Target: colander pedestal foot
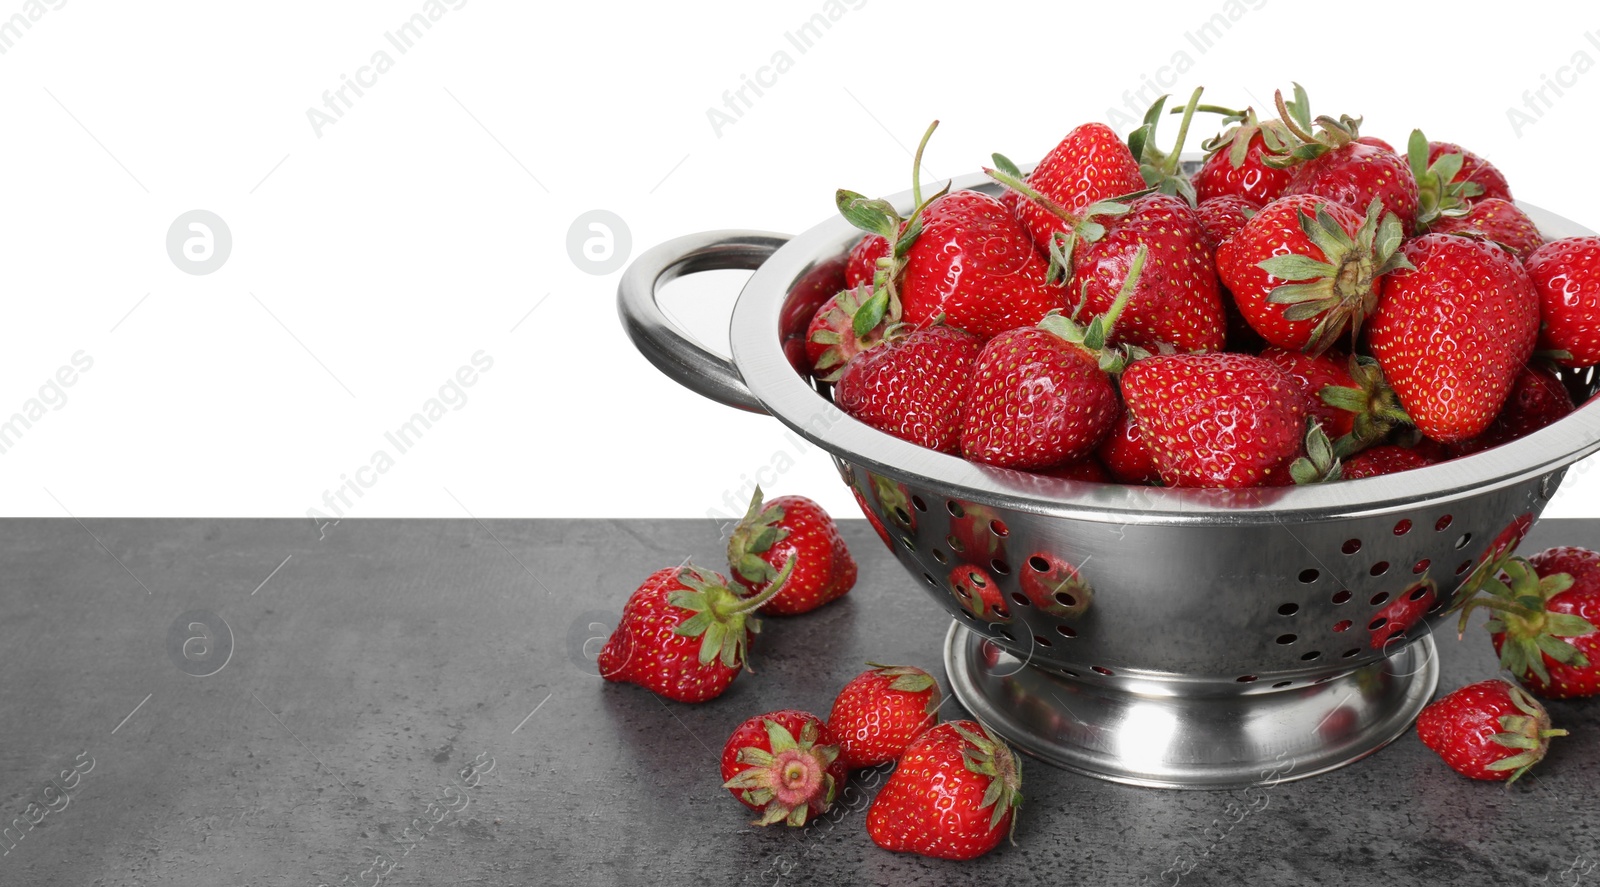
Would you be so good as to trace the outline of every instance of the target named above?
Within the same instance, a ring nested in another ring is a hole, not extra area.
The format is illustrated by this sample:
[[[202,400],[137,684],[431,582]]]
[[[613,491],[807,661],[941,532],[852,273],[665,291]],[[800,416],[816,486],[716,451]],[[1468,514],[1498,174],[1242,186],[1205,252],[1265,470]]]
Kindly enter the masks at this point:
[[[1032,666],[955,622],[946,638],[944,657],[951,688],[968,710],[1019,749],[1039,759],[1081,774],[1128,784],[1175,788],[1226,789],[1288,781],[1327,772],[1371,754],[1404,733],[1432,696],[1438,681],[1437,651],[1431,637],[1422,636],[1386,658],[1356,670],[1324,678],[1300,676],[1290,687],[1240,692],[1240,688],[1202,682],[1121,675],[1112,680],[1085,680]]]

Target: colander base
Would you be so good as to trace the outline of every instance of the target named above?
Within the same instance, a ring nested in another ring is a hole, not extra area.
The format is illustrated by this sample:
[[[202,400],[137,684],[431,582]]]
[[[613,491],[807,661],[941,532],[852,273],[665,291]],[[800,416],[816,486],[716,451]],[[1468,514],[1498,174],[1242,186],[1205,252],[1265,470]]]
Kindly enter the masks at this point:
[[[1438,680],[1437,652],[1432,638],[1424,635],[1377,663],[1309,685],[1277,691],[1197,695],[1194,683],[1147,681],[1148,692],[1135,692],[1056,674],[1034,667],[955,622],[945,640],[944,657],[949,684],[966,709],[1023,752],[1054,765],[1089,776],[1140,786],[1195,789],[1228,789],[1290,781],[1330,771],[1371,754],[1404,733],[1435,692]]]

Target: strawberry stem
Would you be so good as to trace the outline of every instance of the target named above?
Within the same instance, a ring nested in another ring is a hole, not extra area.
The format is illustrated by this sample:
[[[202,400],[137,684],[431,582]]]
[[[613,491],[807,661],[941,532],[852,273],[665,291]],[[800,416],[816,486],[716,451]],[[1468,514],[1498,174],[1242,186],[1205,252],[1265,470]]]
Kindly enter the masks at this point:
[[[1165,160],[1164,169],[1168,175],[1176,175],[1179,169],[1180,157],[1194,113],[1199,109],[1199,99],[1203,91],[1203,87],[1196,87],[1188,103],[1183,109],[1183,115],[1177,137],[1172,151]]]
[[[1024,180],[1007,172],[1004,172],[984,166],[983,171],[990,178],[1008,188],[1017,192],[1022,196],[1057,216],[1067,223],[1069,228],[1075,227],[1081,222],[1080,218],[1027,184]]]
[[[939,122],[936,118],[928,127],[915,152],[913,160],[913,198],[914,206],[920,208],[923,204],[921,185],[920,180],[923,152]]]
[[[1136,287],[1143,270],[1148,253],[1148,248],[1141,244],[1136,253],[1125,278],[1113,303],[1102,316],[1104,324],[1105,334],[1109,338],[1113,331],[1115,323],[1129,301]]]
[[[769,601],[780,592],[796,566],[798,555],[791,555],[771,583],[759,593],[747,598],[735,598],[737,605],[729,608],[712,607],[715,614],[722,617],[745,614],[754,611]]]

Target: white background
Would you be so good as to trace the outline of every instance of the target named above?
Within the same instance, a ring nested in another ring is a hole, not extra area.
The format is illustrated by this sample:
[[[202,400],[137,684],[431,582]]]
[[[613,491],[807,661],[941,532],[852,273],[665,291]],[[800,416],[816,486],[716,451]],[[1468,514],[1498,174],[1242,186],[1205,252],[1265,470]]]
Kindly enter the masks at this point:
[[[1528,3],[1491,20],[1464,7],[1386,3],[1331,16],[1282,0],[1252,3],[979,5],[962,12],[883,0],[852,4],[804,54],[784,37],[826,6],[821,2],[608,5],[445,3],[446,13],[403,55],[384,39],[424,3],[130,4],[73,0],[47,10],[0,55],[0,261],[0,420],[21,408],[78,351],[94,360],[65,396],[0,456],[0,514],[304,516],[381,450],[395,460],[343,513],[354,516],[702,516],[737,494],[764,465],[795,460],[767,491],[811,495],[839,515],[856,511],[824,453],[796,450],[776,421],[713,405],[665,380],[631,349],[615,316],[616,273],[590,275],[567,252],[568,225],[590,209],[614,211],[630,230],[633,254],[678,234],[730,226],[798,233],[831,214],[835,187],[883,194],[909,186],[909,149],[931,118],[943,120],[925,161],[933,176],[972,172],[994,151],[1035,160],[1076,123],[1104,119],[1149,77],[1181,96],[1199,84],[1217,104],[1263,104],[1294,79],[1309,87],[1315,112],[1365,114],[1368,132],[1402,145],[1413,125],[1491,157],[1521,198],[1597,228],[1594,108],[1600,96],[1600,13]],[[166,231],[182,211],[215,211],[232,230],[233,252],[217,272],[183,273],[166,254]],[[494,364],[406,454],[385,439],[481,349]],[[739,280],[724,279],[672,293],[671,311],[718,348]],[[319,136],[306,114],[381,49],[394,63]],[[715,132],[706,112],[783,50],[793,63],[735,123]],[[1600,475],[1574,473],[1548,515],[1600,515]],[[1214,14],[1238,17],[1205,51],[1186,37]],[[1523,103],[1549,76],[1567,83],[1547,107]],[[0,0],[0,17],[28,7]]]

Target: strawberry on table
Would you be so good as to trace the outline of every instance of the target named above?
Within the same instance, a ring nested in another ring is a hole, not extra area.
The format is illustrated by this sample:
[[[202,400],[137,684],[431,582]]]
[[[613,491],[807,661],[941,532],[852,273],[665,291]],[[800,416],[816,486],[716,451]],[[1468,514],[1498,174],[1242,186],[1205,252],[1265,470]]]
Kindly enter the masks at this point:
[[[760,612],[769,615],[792,615],[811,611],[847,593],[855,583],[858,569],[831,517],[813,500],[800,496],[783,496],[764,504],[759,485],[743,518],[730,535],[727,551],[733,579],[753,595],[760,595],[777,576],[782,567],[792,561],[794,565],[785,588],[760,607]]]
[[[1407,413],[1424,436],[1443,443],[1458,443],[1482,433],[1493,421],[1507,399],[1516,376],[1531,356],[1540,330],[1539,299],[1525,271],[1513,256],[1498,246],[1453,235],[1431,234],[1408,241],[1401,252],[1411,266],[1386,275],[1379,308],[1369,324],[1368,341]]]
[[[1600,695],[1600,607],[1600,553],[1585,548],[1565,547],[1544,550],[1527,559],[1511,558],[1503,565],[1502,576],[1483,583],[1484,594],[1466,603],[1460,622],[1464,629],[1469,612],[1480,606],[1493,612],[1487,627],[1502,665],[1532,692],[1547,698],[1570,698]]]
[[[845,685],[833,702],[827,723],[831,734],[840,747],[840,760],[851,769],[867,768],[898,760],[912,741],[935,723],[943,697],[938,684],[925,670],[911,666],[892,666],[869,662],[870,669],[858,675]]]
[[[1542,706],[1522,689],[1502,680],[1487,680],[1460,688],[1425,708],[1416,720],[1419,739],[1459,773],[1473,779],[1512,782],[1545,757],[1551,737],[1568,735],[1566,730],[1552,729],[1550,719]]]
[[[891,332],[884,343],[857,356],[847,364],[834,390],[835,403],[847,414],[879,430],[927,448],[950,453],[959,452],[961,408],[967,394],[973,365],[983,344],[979,336],[951,327],[936,325],[902,334]]]
[[[1544,322],[1537,347],[1542,350],[1567,353],[1556,360],[1564,366],[1579,367],[1600,363],[1600,237],[1590,235],[1558,239],[1537,248],[1526,261],[1526,269],[1538,295]]]
[[[1123,398],[1142,431],[1166,485],[1185,487],[1244,487],[1276,484],[1287,474],[1289,464],[1302,453],[1310,402],[1300,386],[1277,366],[1260,357],[1229,353],[1156,355],[1134,361],[1121,376]]]
[[[661,569],[650,575],[626,602],[619,624],[600,651],[597,662],[600,675],[607,680],[637,684],[676,701],[697,704],[722,694],[746,665],[748,645],[760,628],[753,611],[781,592],[794,567],[790,561],[760,596],[741,598],[722,575],[690,566]]]
[[[725,745],[721,760],[722,783],[744,804],[763,815],[753,824],[764,826],[780,822],[797,827],[830,808],[849,775],[828,727],[812,713],[788,709],[751,717],[736,728]]]
[[[894,772],[878,794],[867,813],[867,830],[873,842],[884,849],[952,860],[970,859],[987,853],[1014,831],[1016,812],[1021,802],[1020,764],[1003,741],[978,722],[963,720],[936,725],[909,744]]]

